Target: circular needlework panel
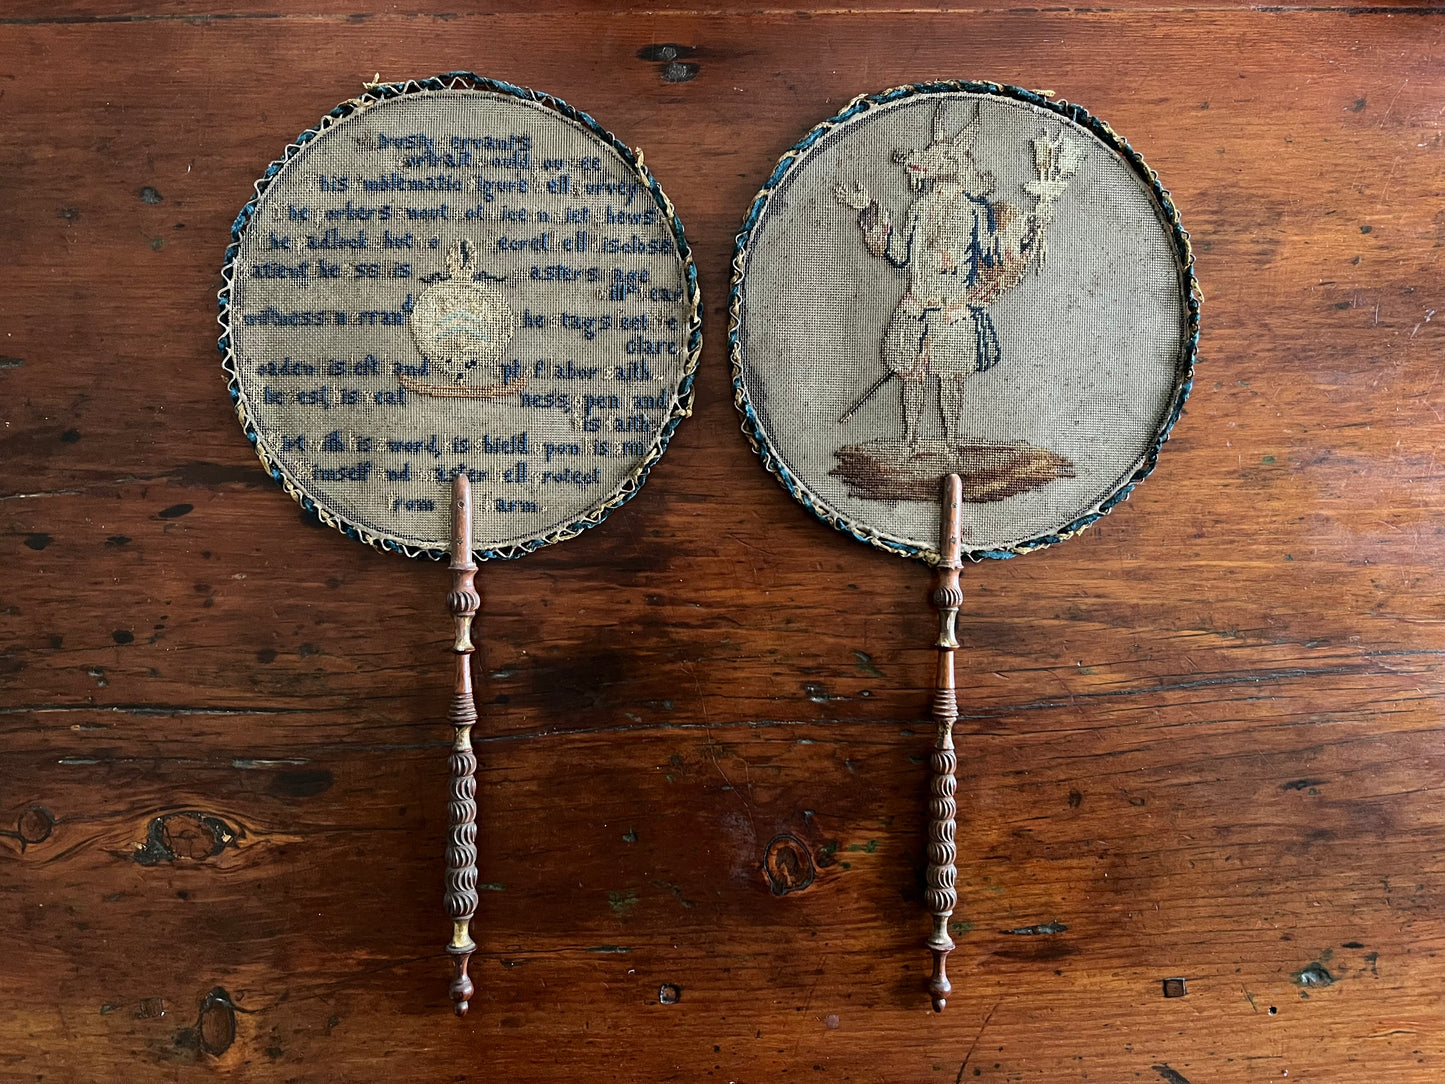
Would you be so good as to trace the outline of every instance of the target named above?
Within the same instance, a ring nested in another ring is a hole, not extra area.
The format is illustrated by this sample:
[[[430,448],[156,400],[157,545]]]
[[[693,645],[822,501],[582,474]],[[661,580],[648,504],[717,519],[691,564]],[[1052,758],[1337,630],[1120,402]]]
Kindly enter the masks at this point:
[[[735,254],[730,333],[736,395],[749,437],[789,491],[824,520],[883,549],[935,561],[941,477],[954,472],[962,477],[964,549],[971,557],[1006,556],[1057,541],[1096,519],[1148,472],[1188,390],[1197,339],[1198,309],[1187,237],[1155,176],[1120,138],[1081,109],[994,84],[948,83],[911,86],[860,99],[812,131],[783,158],[748,213]]]
[[[238,413],[263,462],[282,485],[325,522],[380,547],[439,558],[450,546],[450,479],[465,470],[474,491],[474,547],[482,557],[513,557],[593,526],[636,491],[689,407],[700,340],[699,298],[691,255],[671,205],[640,159],[588,117],[552,97],[458,73],[434,79],[372,87],[296,140],[257,185],[257,197],[238,217],[221,292],[222,348]]]

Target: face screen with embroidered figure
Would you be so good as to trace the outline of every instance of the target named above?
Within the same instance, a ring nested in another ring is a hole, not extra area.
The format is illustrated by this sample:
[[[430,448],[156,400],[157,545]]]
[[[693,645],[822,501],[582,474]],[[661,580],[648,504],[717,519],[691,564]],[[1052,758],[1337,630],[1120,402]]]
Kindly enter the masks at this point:
[[[223,362],[240,421],[267,471],[310,512],[353,538],[409,557],[451,558],[457,684],[447,908],[459,925],[450,950],[460,962],[451,993],[460,1013],[473,990],[465,970],[476,881],[470,743],[470,626],[480,601],[474,587],[475,559],[516,558],[595,525],[637,492],[690,407],[700,339],[700,301],[691,253],[671,204],[637,155],[585,115],[551,96],[461,73],[412,82],[370,85],[293,142],[256,184],[256,195],[236,219],[219,296]]]
[[[1078,529],[1148,471],[1186,383],[1192,331],[1186,255],[1153,176],[1111,131],[1073,106],[961,88],[890,93],[856,103],[791,150],[753,206],[739,240],[732,303],[732,348],[739,402],[750,433],[793,493],[830,522],[888,550],[928,558],[938,540],[938,479],[957,472],[964,483],[963,550],[969,556],[1000,556],[1031,549]]]
[[[729,339],[736,400],[749,441],[784,488],[824,522],[869,545],[936,567],[940,662],[928,878],[935,967],[930,989],[940,1010],[949,987],[943,968],[953,896],[953,652],[962,560],[1013,556],[1067,539],[1111,509],[1150,471],[1188,393],[1197,341],[1198,302],[1187,235],[1155,174],[1113,130],[1077,106],[997,84],[952,82],[913,85],[860,98],[810,132],[783,156],[747,213],[734,253]]]

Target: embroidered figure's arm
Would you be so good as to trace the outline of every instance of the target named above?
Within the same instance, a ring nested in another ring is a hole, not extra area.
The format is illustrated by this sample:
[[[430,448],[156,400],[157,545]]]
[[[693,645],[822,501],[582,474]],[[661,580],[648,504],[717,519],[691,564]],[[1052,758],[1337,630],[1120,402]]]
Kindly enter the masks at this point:
[[[1037,256],[1035,271],[1040,271],[1046,262],[1048,242],[1047,229],[1052,220],[1056,203],[1068,188],[1069,182],[1085,159],[1083,148],[1061,132],[1056,140],[1050,140],[1046,137],[1033,141],[1037,179],[1025,182],[1022,188],[1036,199],[1036,206],[1029,216],[1029,232],[1023,243],[1022,251],[1030,258]]]
[[[1027,216],[1025,233],[1019,244],[1019,251],[1025,259],[1032,258],[1040,247],[1046,244],[1048,226],[1051,221],[1053,209],[1051,205],[1041,205]]]
[[[855,210],[860,211],[868,207],[873,202],[867,188],[859,182],[851,188],[839,180],[835,185],[833,191],[835,198],[838,202]]]
[[[872,255],[886,258],[896,266],[904,266],[892,258],[889,251],[893,233],[890,213],[875,201],[859,212],[858,223],[863,232],[865,244]]]
[[[851,188],[839,181],[834,188],[835,198],[842,204],[858,211],[858,224],[863,234],[865,246],[873,256],[887,257],[895,266],[904,266],[889,255],[889,248],[892,235],[891,215],[873,199],[865,185],[856,184]]]
[[[917,233],[919,213],[917,202],[910,206],[900,242],[900,235],[893,230],[889,212],[885,209],[878,211],[876,202],[860,214],[860,226],[864,228],[865,240],[871,253],[886,259],[894,268],[905,269],[912,263],[914,239]],[[876,219],[869,217],[876,214]]]
[[[1056,208],[1051,200],[1040,200],[1035,209],[1022,218],[1023,234],[1018,243],[1017,249],[1024,262],[1026,268],[1031,266],[1036,273],[1041,272],[1047,256],[1049,228]]]

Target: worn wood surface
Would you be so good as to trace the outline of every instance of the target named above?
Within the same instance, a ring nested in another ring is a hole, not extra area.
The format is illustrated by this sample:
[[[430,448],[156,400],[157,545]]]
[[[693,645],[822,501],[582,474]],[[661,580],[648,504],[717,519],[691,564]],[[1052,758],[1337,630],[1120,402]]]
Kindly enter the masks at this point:
[[[581,3],[574,14],[428,15],[352,0],[186,5],[17,1],[0,18],[0,921],[0,1080],[658,1080],[1435,1082],[1445,1076],[1445,740],[1442,729],[1445,383],[1441,380],[1445,13],[1433,7],[930,11],[635,13]],[[377,71],[396,78],[464,67],[559,94],[643,149],[694,239],[708,317],[697,408],[639,498],[582,538],[480,574],[478,777],[480,894],[471,1014],[452,1018],[441,939],[448,754],[445,569],[376,553],[308,522],[261,470],[230,410],[215,348],[215,293],[229,226],[258,174],[284,145]],[[942,74],[1052,89],[1105,117],[1158,168],[1195,237],[1207,316],[1196,392],[1154,478],[1102,524],[1058,549],[965,571],[960,654],[958,903],[948,1011],[929,1011],[923,878],[934,624],[926,570],[850,542],[798,509],[747,451],[729,401],[722,316],[731,233],[780,151],[855,93]]]

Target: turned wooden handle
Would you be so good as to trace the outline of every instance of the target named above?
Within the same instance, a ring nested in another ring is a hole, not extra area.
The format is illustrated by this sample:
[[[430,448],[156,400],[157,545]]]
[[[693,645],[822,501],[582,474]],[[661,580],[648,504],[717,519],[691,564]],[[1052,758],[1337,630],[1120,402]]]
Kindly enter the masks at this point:
[[[954,653],[957,647],[956,622],[961,603],[961,479],[956,473],[943,478],[939,554],[932,602],[939,615],[938,654],[933,710],[937,728],[931,760],[925,902],[933,918],[933,930],[926,943],[933,956],[933,972],[928,984],[935,1013],[943,1011],[951,986],[946,973],[946,958],[954,947],[947,926],[957,902],[955,858],[956,806],[954,798],[956,761],[952,731],[958,715],[954,670]]]
[[[457,1017],[465,1015],[475,987],[466,969],[476,946],[470,935],[470,924],[478,906],[477,873],[475,778],[476,760],[469,737],[477,716],[471,678],[471,625],[481,603],[475,584],[477,568],[471,553],[471,497],[468,477],[459,473],[453,484],[452,516],[453,536],[450,568],[453,583],[446,603],[454,621],[455,685],[449,719],[455,731],[450,757],[450,786],[445,907],[454,927],[447,951],[452,957],[455,972],[449,989]]]

